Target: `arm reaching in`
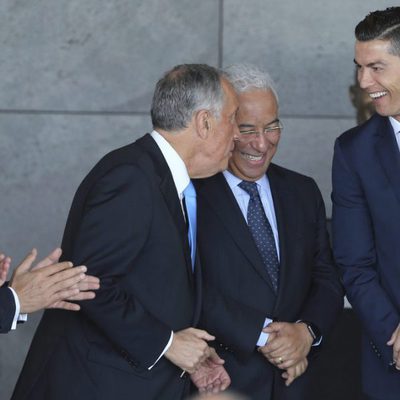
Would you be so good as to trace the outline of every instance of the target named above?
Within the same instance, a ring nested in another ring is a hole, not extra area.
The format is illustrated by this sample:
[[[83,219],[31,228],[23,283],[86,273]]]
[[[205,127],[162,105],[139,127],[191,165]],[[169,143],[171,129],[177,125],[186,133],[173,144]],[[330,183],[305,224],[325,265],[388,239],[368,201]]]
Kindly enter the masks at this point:
[[[210,348],[211,354],[200,366],[195,372],[190,375],[192,381],[199,390],[200,393],[217,393],[226,390],[230,384],[231,380],[227,372],[223,366],[225,361],[221,359],[213,348]]]
[[[211,353],[211,349],[206,342],[216,338],[205,331],[193,328],[188,328],[174,333],[171,345],[165,353],[165,357],[174,364],[183,370],[188,372],[190,374],[194,373],[206,359],[210,357]]]
[[[0,256],[0,287],[5,283],[10,266],[11,261],[10,257],[8,257],[1,253]]]
[[[73,268],[73,264],[69,262],[57,263],[61,253],[61,249],[56,249],[45,258],[32,268],[32,265],[36,258],[37,254],[36,249],[33,249],[15,270],[10,282],[10,286],[17,294],[21,305],[20,313],[30,313],[48,307],[62,308],[69,310],[79,310],[79,305],[67,302],[64,300],[76,300],[88,298],[94,295],[87,292],[80,292],[86,288],[95,288],[96,284],[91,277],[88,282],[85,266],[80,266]]]
[[[271,363],[282,369],[287,369],[296,365],[308,355],[312,345],[313,339],[304,323],[273,322],[263,329],[263,331],[270,334],[270,336],[265,346],[260,347],[259,350]]]

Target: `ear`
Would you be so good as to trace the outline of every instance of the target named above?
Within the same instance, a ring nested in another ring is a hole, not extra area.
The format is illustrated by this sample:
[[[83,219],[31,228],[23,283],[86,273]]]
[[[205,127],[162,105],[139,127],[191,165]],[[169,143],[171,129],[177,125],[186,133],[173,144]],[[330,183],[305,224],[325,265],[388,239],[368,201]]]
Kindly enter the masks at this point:
[[[198,134],[202,139],[206,139],[210,133],[211,132],[212,120],[210,113],[208,110],[200,110],[196,113],[195,120],[196,130]]]

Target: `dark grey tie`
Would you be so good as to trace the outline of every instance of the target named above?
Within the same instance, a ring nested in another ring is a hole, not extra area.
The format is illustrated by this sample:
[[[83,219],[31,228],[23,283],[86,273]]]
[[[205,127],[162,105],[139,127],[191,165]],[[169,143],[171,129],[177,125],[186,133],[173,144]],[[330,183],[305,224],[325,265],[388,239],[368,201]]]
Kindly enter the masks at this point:
[[[265,214],[258,191],[256,182],[242,181],[238,186],[247,192],[250,196],[247,213],[247,220],[249,228],[267,271],[271,279],[274,290],[276,293],[278,289],[279,271],[279,263],[273,232],[270,224]]]

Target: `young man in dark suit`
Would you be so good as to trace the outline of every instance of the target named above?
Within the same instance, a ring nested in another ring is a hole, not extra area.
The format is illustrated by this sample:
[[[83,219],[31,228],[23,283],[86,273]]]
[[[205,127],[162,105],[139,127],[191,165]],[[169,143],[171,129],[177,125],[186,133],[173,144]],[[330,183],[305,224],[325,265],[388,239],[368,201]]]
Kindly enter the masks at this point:
[[[308,364],[307,357],[313,345],[318,346],[324,341],[343,305],[343,293],[332,259],[326,229],[324,204],[316,184],[312,179],[271,163],[277,149],[282,129],[278,111],[278,99],[269,75],[251,66],[239,65],[228,68],[224,73],[237,91],[239,102],[237,120],[240,132],[227,171],[197,182],[199,221],[198,242],[203,274],[204,287],[201,326],[216,337],[218,354],[226,361],[225,367],[232,380],[232,387],[256,400],[279,399],[306,399],[305,386],[306,376],[296,379],[306,371]]]
[[[363,124],[344,133],[336,140],[333,164],[333,244],[335,259],[342,273],[347,296],[363,326],[362,351],[362,373],[363,389],[369,399],[394,400],[400,398],[400,248],[399,244],[400,230],[400,157],[399,149],[400,113],[400,7],[395,7],[370,13],[355,28],[356,41],[354,61],[356,65],[359,85],[369,96],[377,113]]]
[[[131,144],[108,154],[98,163],[81,184],[74,199],[65,230],[62,246],[66,256],[75,262],[84,263],[90,272],[101,279],[101,287],[94,301],[81,305],[82,311],[78,314],[55,312],[46,312],[39,326],[12,398],[16,400],[29,399],[97,399],[154,399],[175,400],[183,398],[190,383],[189,374],[199,386],[209,384],[208,371],[220,389],[226,387],[226,375],[215,352],[206,343],[214,337],[205,331],[194,328],[198,322],[201,294],[201,271],[196,256],[195,237],[188,238],[187,223],[191,234],[195,232],[192,196],[186,192],[192,187],[191,178],[206,177],[226,168],[233,146],[233,138],[237,131],[236,121],[237,99],[233,88],[213,67],[193,64],[176,66],[158,82],[154,93],[151,112],[154,131]],[[209,363],[217,365],[214,370]]]

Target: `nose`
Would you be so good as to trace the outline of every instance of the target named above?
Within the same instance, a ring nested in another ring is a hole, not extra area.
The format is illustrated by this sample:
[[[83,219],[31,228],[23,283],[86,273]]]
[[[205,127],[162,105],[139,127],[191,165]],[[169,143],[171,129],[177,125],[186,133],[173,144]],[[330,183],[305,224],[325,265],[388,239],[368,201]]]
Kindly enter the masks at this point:
[[[359,68],[357,74],[357,78],[361,89],[365,89],[372,85],[373,81],[369,70],[366,68]]]
[[[269,141],[267,137],[268,136],[263,133],[260,133],[256,138],[255,137],[251,143],[252,147],[257,150],[261,152],[264,152],[268,145]]]

